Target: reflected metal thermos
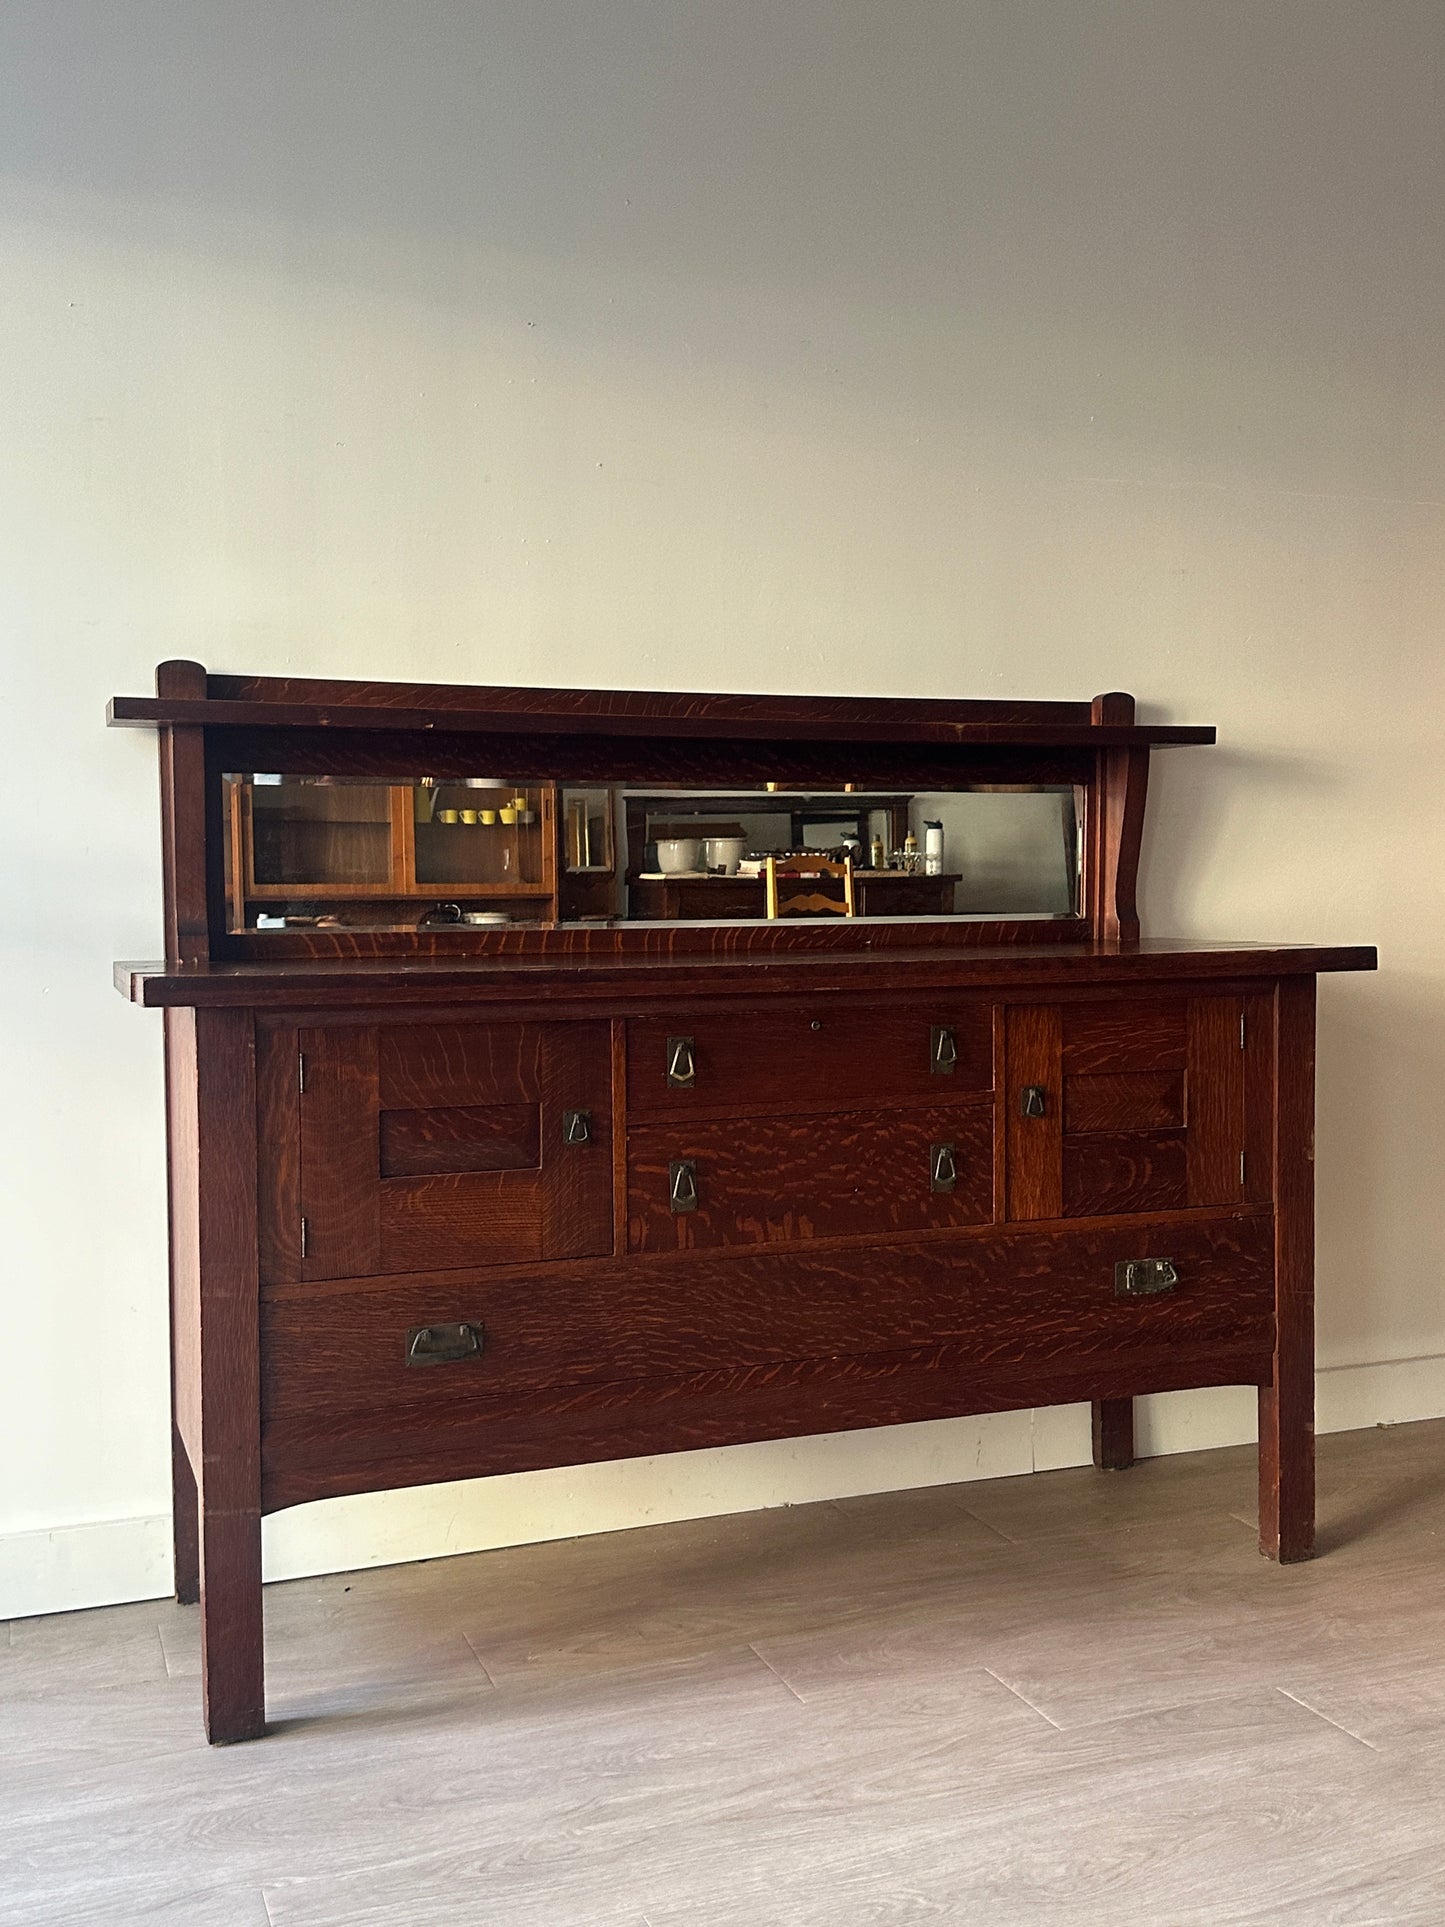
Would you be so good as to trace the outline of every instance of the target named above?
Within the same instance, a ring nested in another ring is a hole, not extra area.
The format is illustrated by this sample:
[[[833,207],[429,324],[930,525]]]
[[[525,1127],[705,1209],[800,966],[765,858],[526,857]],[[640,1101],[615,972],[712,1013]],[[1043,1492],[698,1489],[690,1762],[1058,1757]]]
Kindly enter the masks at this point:
[[[925,820],[924,861],[925,874],[942,875],[944,864],[944,835],[941,821]]]

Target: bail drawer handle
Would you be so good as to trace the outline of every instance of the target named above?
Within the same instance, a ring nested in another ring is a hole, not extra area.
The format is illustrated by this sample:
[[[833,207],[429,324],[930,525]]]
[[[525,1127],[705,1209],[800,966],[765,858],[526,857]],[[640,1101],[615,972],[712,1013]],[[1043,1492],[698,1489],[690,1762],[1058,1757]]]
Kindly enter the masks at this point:
[[[673,1214],[686,1214],[696,1211],[698,1204],[698,1195],[695,1160],[672,1160],[669,1165],[669,1184],[670,1208]]]
[[[936,1193],[950,1193],[954,1191],[957,1179],[956,1146],[951,1141],[930,1144],[930,1190]]]
[[[1047,1113],[1047,1093],[1045,1087],[1034,1085],[1024,1086],[1021,1093],[1020,1110],[1023,1117],[1032,1119],[1043,1118]]]
[[[568,1145],[586,1144],[591,1140],[592,1111],[585,1109],[564,1110],[563,1117],[563,1140]]]
[[[956,1036],[953,1027],[931,1026],[930,1031],[930,1071],[937,1075],[950,1075],[954,1073],[957,1062]]]
[[[482,1355],[484,1328],[477,1322],[461,1321],[409,1329],[406,1334],[405,1361],[408,1366],[427,1366],[451,1362],[458,1362]]]
[[[1116,1298],[1133,1298],[1157,1296],[1171,1292],[1179,1281],[1179,1272],[1173,1260],[1167,1258],[1129,1260],[1116,1263],[1114,1270]]]
[[[690,1036],[671,1036],[667,1038],[666,1059],[666,1079],[668,1086],[676,1088],[692,1088],[695,1083],[696,1073],[694,1051],[694,1039]]]

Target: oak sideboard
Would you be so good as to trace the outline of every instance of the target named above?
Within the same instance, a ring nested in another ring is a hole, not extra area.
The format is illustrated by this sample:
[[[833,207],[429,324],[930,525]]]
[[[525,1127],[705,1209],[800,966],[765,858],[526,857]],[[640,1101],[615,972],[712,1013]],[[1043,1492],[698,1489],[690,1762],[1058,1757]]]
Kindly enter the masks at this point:
[[[1313,1079],[1316,975],[1374,967],[1373,950],[1184,943],[1141,938],[1134,900],[1151,749],[1212,743],[1212,729],[1137,724],[1133,701],[957,702],[537,690],[230,676],[175,661],[159,667],[155,697],[113,699],[112,722],[156,728],[161,746],[165,959],[116,967],[124,994],[164,1013],[169,1147],[176,1596],[201,1603],[206,1732],[217,1743],[257,1737],[265,1728],[260,1525],[264,1513],[327,1497],[527,1469],[1072,1401],[1091,1402],[1098,1465],[1131,1463],[1135,1396],[1219,1384],[1259,1388],[1260,1549],[1281,1561],[1307,1558],[1313,1543]]]

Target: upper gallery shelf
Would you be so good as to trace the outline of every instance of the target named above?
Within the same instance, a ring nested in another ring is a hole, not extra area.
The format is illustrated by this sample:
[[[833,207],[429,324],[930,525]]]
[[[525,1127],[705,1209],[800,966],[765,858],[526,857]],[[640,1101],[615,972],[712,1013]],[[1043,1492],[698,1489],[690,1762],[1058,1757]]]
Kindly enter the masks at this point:
[[[769,741],[1087,748],[1213,744],[1212,726],[1138,725],[1124,718],[1123,699],[1106,696],[1087,702],[1008,702],[562,690],[206,675],[197,664],[163,666],[189,672],[194,694],[112,698],[107,720],[118,725],[392,731],[441,731],[459,734],[657,736]]]

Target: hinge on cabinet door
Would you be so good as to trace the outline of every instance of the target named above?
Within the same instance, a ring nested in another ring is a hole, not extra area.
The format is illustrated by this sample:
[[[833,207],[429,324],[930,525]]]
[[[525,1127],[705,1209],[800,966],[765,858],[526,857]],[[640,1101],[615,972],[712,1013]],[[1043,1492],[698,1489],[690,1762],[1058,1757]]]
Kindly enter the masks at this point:
[[[1246,1162],[1247,1154],[1243,1151],[1241,1151],[1239,1163],[1239,1179],[1241,1191],[1245,1188],[1246,1180]]]
[[[304,1053],[298,1053],[298,1091],[303,1095],[306,1087],[306,1061]]]
[[[1241,1010],[1239,1026],[1239,1044],[1242,1051],[1246,1048],[1246,1032],[1247,1018],[1245,1012]]]
[[[300,1218],[300,1255],[304,1259],[308,1256],[309,1236],[309,1222],[307,1217],[303,1215]]]

